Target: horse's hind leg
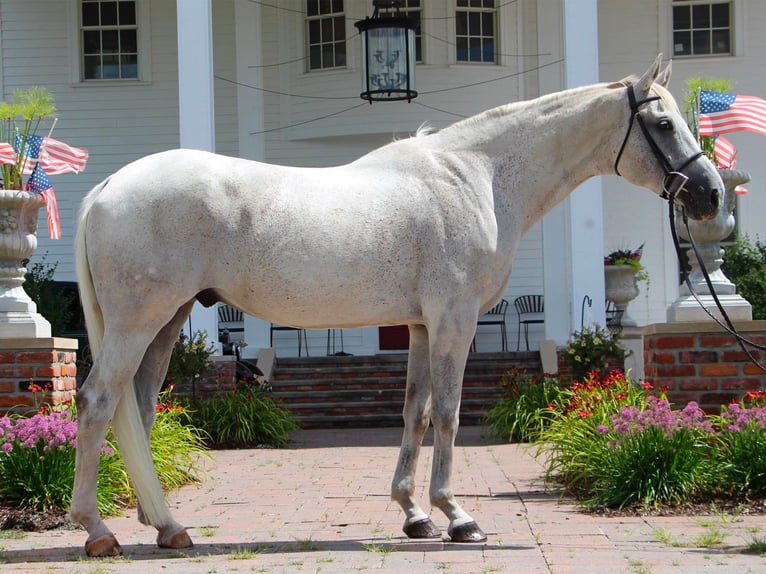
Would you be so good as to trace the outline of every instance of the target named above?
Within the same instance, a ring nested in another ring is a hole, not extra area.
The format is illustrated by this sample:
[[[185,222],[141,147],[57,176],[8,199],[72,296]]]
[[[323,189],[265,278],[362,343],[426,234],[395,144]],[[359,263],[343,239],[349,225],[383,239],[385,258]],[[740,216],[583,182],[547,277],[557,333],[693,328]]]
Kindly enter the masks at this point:
[[[193,306],[194,300],[181,307],[174,317],[158,334],[148,348],[141,363],[135,378],[136,397],[146,438],[150,440],[152,427],[155,419],[156,405],[159,391],[162,386],[174,345],[177,340],[180,331]],[[176,523],[170,523],[159,529],[157,539],[158,547],[181,548],[192,546],[192,542],[184,527]],[[137,506],[138,519],[141,523],[150,525],[150,520],[145,514],[139,499]]]
[[[115,410],[127,386],[131,384],[139,359],[143,353],[141,340],[135,337],[131,339],[106,334],[102,348],[85,383],[76,396],[77,415],[78,421],[75,475],[70,512],[71,518],[82,525],[88,532],[85,548],[88,556],[111,556],[121,554],[121,549],[115,537],[99,516],[97,500],[97,487],[100,456],[103,443],[109,425],[112,421]]]
[[[486,540],[486,536],[471,516],[466,513],[455,500],[451,484],[454,444],[459,424],[459,412],[463,378],[469,349],[475,330],[476,314],[466,313],[461,317],[447,316],[429,332],[432,396],[431,418],[434,429],[434,453],[430,489],[431,503],[445,513],[450,521],[448,533],[453,542],[478,542]]]
[[[410,326],[410,344],[407,373],[406,395],[403,413],[404,417],[404,432],[397,466],[392,484],[392,499],[399,503],[406,515],[403,531],[411,538],[424,538],[439,537],[441,533],[429,517],[420,507],[415,499],[415,474],[423,437],[428,427],[431,393],[429,374],[428,335],[426,329],[421,326]]]

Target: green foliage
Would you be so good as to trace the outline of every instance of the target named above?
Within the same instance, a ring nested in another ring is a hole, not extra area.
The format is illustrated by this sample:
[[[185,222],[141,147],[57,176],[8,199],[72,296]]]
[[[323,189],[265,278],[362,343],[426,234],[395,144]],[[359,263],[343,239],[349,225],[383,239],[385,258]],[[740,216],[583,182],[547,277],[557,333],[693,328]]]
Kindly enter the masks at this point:
[[[482,419],[482,424],[486,426],[491,435],[512,442],[530,442],[537,438],[555,416],[550,407],[558,402],[561,391],[561,382],[557,377],[548,375],[541,376],[519,371],[513,371],[506,374],[503,378],[504,393],[502,399],[493,405]]]
[[[42,120],[54,116],[56,109],[51,94],[47,89],[40,87],[34,87],[27,90],[14,90],[12,102],[0,102],[0,139],[14,147],[23,150],[27,150],[27,143],[30,137],[36,134]],[[14,163],[0,165],[4,188],[22,190],[22,172],[24,167],[29,167],[25,153],[19,153]],[[21,137],[21,146],[16,146],[15,138],[17,134]]]
[[[570,337],[563,355],[564,360],[572,370],[572,377],[577,380],[584,380],[590,372],[603,372],[616,363],[621,369],[628,354],[619,344],[618,338],[607,330],[597,325],[593,327],[585,327],[580,331],[575,331]]]
[[[184,382],[200,378],[210,371],[210,360],[215,350],[214,346],[207,343],[207,332],[199,330],[193,333],[190,337],[182,333],[174,346],[171,356],[166,378],[171,383]]]
[[[753,319],[760,320],[766,319],[766,244],[758,240],[753,243],[747,236],[737,234],[734,244],[726,247],[722,269],[725,274],[737,286],[737,292],[749,302],[752,306]]]
[[[278,403],[268,391],[262,389],[256,384],[240,380],[233,390],[221,390],[213,396],[189,401],[185,416],[188,423],[204,432],[207,445],[211,448],[245,448],[266,445],[274,447],[282,447],[288,445],[290,433],[299,428],[292,414]]]
[[[46,263],[47,253],[39,261],[30,266],[28,259],[23,261],[23,265],[28,266],[23,287],[25,291],[36,304],[38,312],[50,322],[52,336],[61,336],[72,319],[72,305],[75,299],[74,295],[57,291],[54,287],[54,276],[59,262],[51,264]]]

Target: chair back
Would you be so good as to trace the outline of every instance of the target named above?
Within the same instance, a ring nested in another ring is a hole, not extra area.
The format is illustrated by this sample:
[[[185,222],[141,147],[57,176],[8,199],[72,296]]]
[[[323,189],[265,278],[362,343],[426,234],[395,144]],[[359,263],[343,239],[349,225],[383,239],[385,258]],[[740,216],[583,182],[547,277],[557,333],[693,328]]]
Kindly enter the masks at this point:
[[[218,317],[220,322],[225,323],[231,323],[240,322],[244,320],[242,311],[238,309],[225,304],[218,305]]]
[[[542,313],[544,312],[544,299],[543,295],[524,295],[516,298],[514,301],[514,305],[518,315]]]
[[[507,311],[508,304],[509,304],[507,300],[503,299],[501,301],[487,312],[486,315],[505,315]]]

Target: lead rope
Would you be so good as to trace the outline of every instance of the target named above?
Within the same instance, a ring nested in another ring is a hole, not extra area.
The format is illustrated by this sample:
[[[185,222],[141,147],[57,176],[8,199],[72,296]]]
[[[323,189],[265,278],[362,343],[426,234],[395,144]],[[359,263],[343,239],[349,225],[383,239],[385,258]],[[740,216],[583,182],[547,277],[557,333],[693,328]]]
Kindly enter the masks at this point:
[[[756,359],[746,345],[761,350],[766,350],[766,346],[758,344],[738,333],[717,295],[707,270],[702,259],[688,225],[688,219],[682,207],[683,222],[687,231],[692,249],[711,295],[724,321],[722,321],[706,307],[693,288],[687,271],[682,268],[683,279],[691,294],[700,306],[715,322],[736,339],[740,347],[752,363],[766,373],[766,367]],[[671,234],[679,262],[681,262],[681,248],[676,229],[674,213],[674,192],[669,198],[669,215]]]

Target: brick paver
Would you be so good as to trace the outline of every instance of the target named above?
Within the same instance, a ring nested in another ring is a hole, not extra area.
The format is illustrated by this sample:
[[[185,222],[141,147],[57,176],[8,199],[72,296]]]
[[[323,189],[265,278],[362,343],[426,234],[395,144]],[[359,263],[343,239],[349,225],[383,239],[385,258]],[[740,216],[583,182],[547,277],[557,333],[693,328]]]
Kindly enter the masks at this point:
[[[744,552],[754,539],[766,541],[766,516],[646,517],[602,517],[581,513],[571,503],[543,490],[540,464],[525,447],[484,440],[478,427],[463,427],[459,434],[453,485],[463,504],[490,537],[485,544],[454,544],[444,540],[410,541],[401,532],[402,512],[389,498],[389,484],[396,460],[401,429],[314,430],[297,432],[293,448],[278,450],[215,451],[204,484],[186,487],[168,497],[177,519],[188,527],[196,546],[183,552],[156,548],[153,530],[136,522],[134,510],[109,521],[126,554],[117,560],[88,560],[83,555],[84,531],[64,529],[0,540],[0,572],[130,573],[181,572],[185,574],[239,572],[280,573],[482,573],[499,572],[573,574],[766,573],[766,557]],[[432,449],[425,447],[418,473],[418,493],[425,506]],[[447,520],[440,512],[433,512],[435,523],[446,531]],[[716,537],[720,540],[711,548],[704,547]]]

